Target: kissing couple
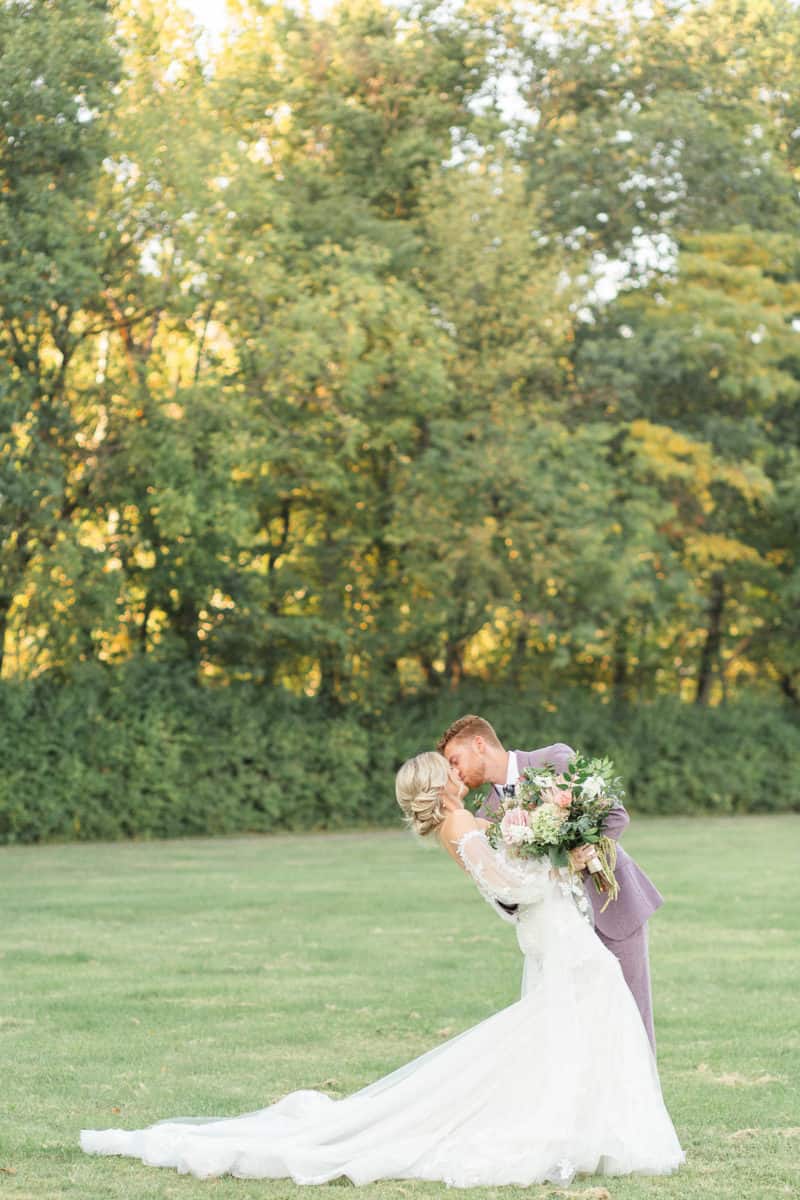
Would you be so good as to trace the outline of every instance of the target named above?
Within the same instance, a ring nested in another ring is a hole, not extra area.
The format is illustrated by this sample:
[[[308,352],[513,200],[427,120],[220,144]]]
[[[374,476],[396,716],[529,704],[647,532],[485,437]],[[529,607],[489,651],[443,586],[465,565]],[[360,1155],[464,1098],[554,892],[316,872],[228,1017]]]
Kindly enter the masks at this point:
[[[384,1179],[433,1180],[459,1187],[568,1183],[577,1175],[668,1174],[685,1160],[663,1100],[653,1051],[646,922],[662,898],[633,861],[619,847],[615,870],[620,894],[604,909],[590,886],[594,926],[586,921],[574,899],[574,880],[541,859],[512,858],[487,840],[488,821],[528,767],[551,766],[562,773],[573,754],[563,743],[528,752],[505,750],[489,722],[470,714],[453,723],[438,742],[438,751],[421,753],[400,766],[395,783],[397,800],[408,825],[418,836],[435,838],[503,919],[513,921],[525,963],[520,1000],[351,1096],[338,1100],[316,1091],[295,1091],[269,1107],[236,1118],[168,1120],[139,1131],[83,1130],[80,1143],[88,1153],[133,1156],[152,1166],[170,1166],[199,1177],[290,1178],[297,1184],[322,1184],[344,1176],[357,1185]],[[462,804],[467,789],[486,783],[493,785],[476,818]],[[603,833],[616,840],[630,820],[622,807],[610,809]],[[581,871],[591,851],[585,847],[574,852],[573,869]]]

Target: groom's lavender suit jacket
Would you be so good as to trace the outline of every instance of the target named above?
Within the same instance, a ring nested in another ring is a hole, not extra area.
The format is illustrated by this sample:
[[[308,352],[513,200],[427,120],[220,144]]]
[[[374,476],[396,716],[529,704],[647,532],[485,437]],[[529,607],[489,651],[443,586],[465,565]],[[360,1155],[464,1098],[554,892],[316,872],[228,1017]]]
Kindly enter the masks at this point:
[[[595,927],[609,939],[620,940],[628,937],[641,927],[654,911],[663,904],[663,898],[649,879],[622,847],[618,844],[615,874],[620,886],[618,900],[610,902],[604,913],[600,911],[608,896],[598,892],[593,883],[587,879],[586,891],[594,910]],[[566,744],[557,743],[534,751],[515,751],[520,775],[529,767],[538,767],[549,764],[562,773],[575,752]],[[623,805],[609,811],[603,831],[617,842],[629,823],[630,817]],[[494,784],[477,813],[479,817],[492,818],[502,798],[502,791]]]

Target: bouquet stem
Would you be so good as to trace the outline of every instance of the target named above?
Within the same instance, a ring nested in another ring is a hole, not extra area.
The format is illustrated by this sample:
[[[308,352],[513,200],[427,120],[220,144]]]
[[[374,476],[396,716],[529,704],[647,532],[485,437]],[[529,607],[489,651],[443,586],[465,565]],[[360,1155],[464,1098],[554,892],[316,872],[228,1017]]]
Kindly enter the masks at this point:
[[[596,845],[597,858],[598,866],[590,872],[598,892],[607,893],[607,897],[600,913],[605,911],[611,901],[617,899],[619,894],[619,884],[614,874],[617,858],[617,850],[616,841],[604,835]]]

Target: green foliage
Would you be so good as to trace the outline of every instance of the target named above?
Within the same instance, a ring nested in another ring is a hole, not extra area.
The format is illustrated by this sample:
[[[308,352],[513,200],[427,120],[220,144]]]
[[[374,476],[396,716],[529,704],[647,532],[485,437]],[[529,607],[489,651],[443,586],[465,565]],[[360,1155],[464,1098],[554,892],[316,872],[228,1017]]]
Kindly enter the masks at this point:
[[[82,514],[80,477],[85,466],[86,405],[69,386],[101,301],[103,248],[93,205],[95,184],[109,140],[109,118],[120,67],[107,5],[90,0],[67,0],[63,3],[32,2],[0,5],[0,304],[0,667],[3,661],[6,631],[13,606],[30,604],[34,627],[40,611],[52,625],[52,651],[59,659],[81,642],[80,630],[58,630],[58,617],[72,601],[85,629],[103,619],[103,588],[76,534]]]
[[[800,45],[800,28],[795,7],[787,0],[751,4],[736,0],[715,0],[707,4],[608,5],[599,0],[581,6],[579,18],[571,2],[533,5],[537,19],[520,22],[516,43],[523,94],[538,120],[522,123],[518,134],[532,189],[542,192],[550,221],[564,239],[579,238],[590,247],[628,257],[637,238],[746,224],[762,229],[793,230],[797,219],[796,175],[798,147],[792,141],[799,111],[792,81]]]
[[[178,3],[33,2],[0,4],[0,653],[3,679],[83,678],[86,669],[126,668],[117,688],[125,695],[141,661],[153,670],[273,697],[279,715],[319,707],[359,729],[433,705],[462,685],[553,697],[584,688],[627,712],[674,696],[706,708],[751,694],[800,706],[797,529],[800,265],[796,251],[800,13],[782,0],[681,5],[534,5],[343,0],[319,15],[295,5],[243,0],[226,39],[204,46]],[[168,704],[171,739],[161,748],[143,716],[148,828],[184,827],[163,784],[183,765],[183,726]],[[255,773],[253,812],[273,821],[283,807]],[[368,734],[368,763],[390,773],[394,759]],[[615,296],[600,298],[598,275],[622,279]],[[211,811],[200,772],[198,810]]]
[[[327,827],[372,816],[365,779],[368,762],[368,739],[363,729],[351,719],[313,720],[312,706],[278,690],[265,695],[246,684],[216,691],[198,688],[186,671],[135,664],[128,671],[93,671],[68,688],[42,680],[24,687],[3,689],[3,723],[9,737],[17,727],[20,735],[14,754],[5,755],[0,839],[26,841],[59,838],[109,838]]]
[[[409,700],[382,718],[354,707],[346,712],[326,709],[318,700],[245,683],[218,688],[199,687],[190,671],[140,660],[125,668],[87,668],[67,685],[47,677],[0,687],[0,722],[4,731],[4,761],[0,784],[0,842],[27,842],[69,839],[106,839],[341,827],[354,824],[397,823],[392,775],[405,758],[430,746],[459,711],[486,712],[509,747],[528,749],[562,740],[591,756],[610,756],[622,775],[631,810],[649,813],[800,811],[800,733],[787,708],[746,702],[698,712],[669,697],[646,706],[617,709],[577,692],[543,703],[540,696],[474,688],[432,703],[429,699]]]
[[[800,729],[790,706],[768,706],[749,698],[707,710],[681,704],[675,697],[663,697],[651,703],[636,705],[602,703],[582,690],[544,699],[538,696],[522,697],[493,692],[472,692],[459,698],[458,710],[487,714],[506,745],[524,750],[562,740],[591,757],[610,757],[623,780],[627,804],[633,812],[666,813],[797,811],[800,806]],[[448,719],[454,714],[451,699]]]

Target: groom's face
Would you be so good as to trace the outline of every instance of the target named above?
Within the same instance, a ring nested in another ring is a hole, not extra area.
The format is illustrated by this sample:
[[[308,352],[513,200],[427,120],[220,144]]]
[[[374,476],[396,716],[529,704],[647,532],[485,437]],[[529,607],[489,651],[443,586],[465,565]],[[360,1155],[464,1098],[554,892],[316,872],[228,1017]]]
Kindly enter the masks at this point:
[[[483,750],[484,745],[482,737],[478,737],[463,739],[454,739],[445,746],[444,755],[467,788],[471,789],[481,786],[485,781],[484,755]]]

